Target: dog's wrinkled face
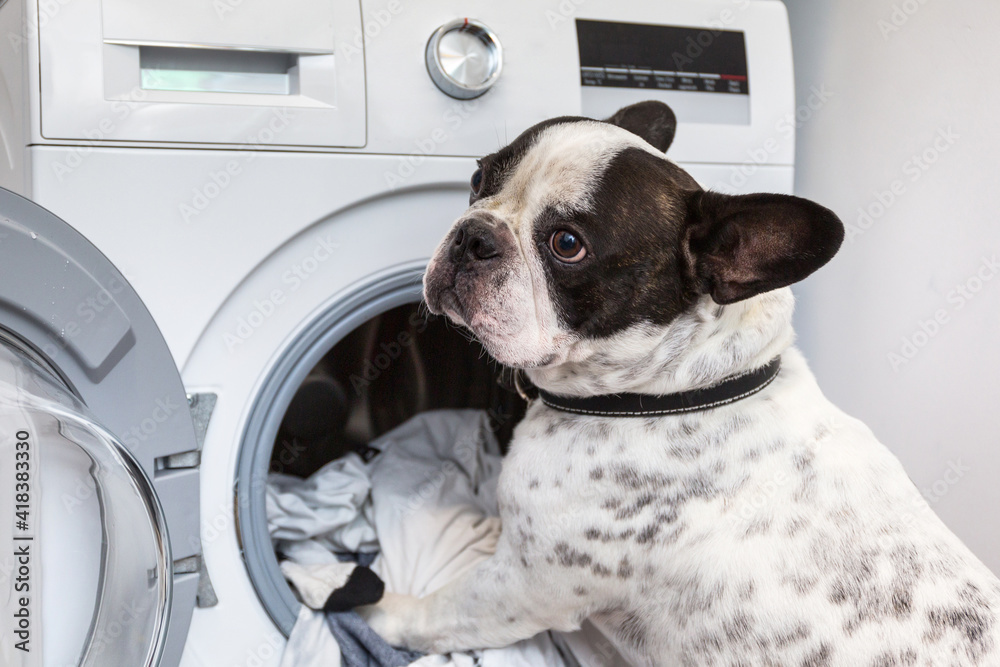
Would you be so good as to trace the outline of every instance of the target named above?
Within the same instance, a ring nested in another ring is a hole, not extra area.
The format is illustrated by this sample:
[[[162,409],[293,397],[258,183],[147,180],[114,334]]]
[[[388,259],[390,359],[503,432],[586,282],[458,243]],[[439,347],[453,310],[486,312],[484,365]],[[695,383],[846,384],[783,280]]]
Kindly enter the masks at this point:
[[[470,207],[438,247],[424,278],[425,297],[431,312],[442,313],[471,330],[497,360],[509,366],[526,368],[547,366],[564,362],[575,342],[610,337],[638,324],[667,325],[706,293],[723,305],[799,281],[831,258],[842,241],[843,228],[832,213],[808,201],[781,195],[728,196],[702,191],[690,175],[664,157],[677,123],[667,105],[648,102],[624,108],[606,121],[560,117],[532,127],[506,147],[482,159],[471,181]]]

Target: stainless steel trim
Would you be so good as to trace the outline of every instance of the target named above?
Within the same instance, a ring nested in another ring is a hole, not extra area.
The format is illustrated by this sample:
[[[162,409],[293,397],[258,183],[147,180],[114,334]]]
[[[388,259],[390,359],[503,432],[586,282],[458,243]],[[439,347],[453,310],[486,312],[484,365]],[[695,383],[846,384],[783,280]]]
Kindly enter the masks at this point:
[[[157,470],[167,469],[196,468],[200,466],[200,458],[209,423],[217,401],[217,395],[213,393],[189,394],[187,396],[188,404],[195,430],[197,449],[175,453],[156,459]]]
[[[446,94],[456,99],[467,100],[481,96],[495,84],[502,72],[503,60],[503,49],[498,37],[489,27],[478,21],[466,18],[453,21],[440,26],[431,36],[427,44],[425,55],[427,70],[434,84]],[[495,63],[489,76],[481,83],[474,85],[465,84],[450,75],[442,62],[439,48],[442,38],[453,31],[463,31],[468,32],[481,41],[494,59]]]
[[[188,42],[175,42],[144,40],[105,39],[103,43],[127,46],[144,46],[185,49],[201,49],[235,51],[245,51],[279,53],[306,55],[332,55],[335,51],[327,49],[283,49],[256,47],[224,45]]]

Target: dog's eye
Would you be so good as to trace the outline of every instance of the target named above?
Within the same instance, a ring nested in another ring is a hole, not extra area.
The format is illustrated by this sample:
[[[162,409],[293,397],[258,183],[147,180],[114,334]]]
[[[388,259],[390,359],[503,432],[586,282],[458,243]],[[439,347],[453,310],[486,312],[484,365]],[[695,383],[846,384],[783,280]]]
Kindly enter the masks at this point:
[[[475,171],[472,176],[470,182],[471,188],[474,195],[479,195],[482,189],[483,183],[483,173],[481,168]]]
[[[579,237],[571,231],[565,230],[559,230],[554,232],[550,239],[550,248],[554,255],[561,261],[568,263],[575,263],[581,261],[586,255],[586,249]]]

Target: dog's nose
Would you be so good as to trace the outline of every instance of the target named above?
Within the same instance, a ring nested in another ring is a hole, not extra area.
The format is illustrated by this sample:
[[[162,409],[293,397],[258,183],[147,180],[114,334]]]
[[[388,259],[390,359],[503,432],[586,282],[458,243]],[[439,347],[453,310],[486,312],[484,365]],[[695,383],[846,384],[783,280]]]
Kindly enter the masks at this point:
[[[480,220],[470,219],[459,226],[455,233],[450,250],[451,261],[458,262],[465,259],[473,261],[490,259],[500,254],[492,228]]]

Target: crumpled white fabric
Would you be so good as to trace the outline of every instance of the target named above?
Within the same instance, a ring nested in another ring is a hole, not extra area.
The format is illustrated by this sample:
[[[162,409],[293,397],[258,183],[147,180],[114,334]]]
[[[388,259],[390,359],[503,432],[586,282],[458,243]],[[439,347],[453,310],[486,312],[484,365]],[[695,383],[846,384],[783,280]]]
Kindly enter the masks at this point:
[[[330,463],[305,481],[277,475],[275,490],[268,490],[268,518],[272,536],[280,538],[279,549],[295,562],[317,565],[337,560],[323,545],[337,541],[340,551],[358,551],[372,543],[359,539],[367,523],[378,536],[380,555],[370,567],[385,581],[387,591],[426,596],[493,554],[501,528],[497,509],[496,486],[501,464],[499,449],[486,413],[474,410],[443,410],[419,414],[370,444],[382,452],[368,465],[353,455]],[[412,665],[422,667],[576,667],[580,664],[625,665],[598,631],[587,623],[583,630],[570,634],[544,633],[506,648],[443,656],[426,656]],[[303,608],[290,638],[281,667],[313,666],[313,657],[321,651],[324,665],[339,665],[339,650],[319,640],[323,614]],[[335,510],[314,505],[331,499],[339,503]]]
[[[341,667],[341,653],[338,645],[326,622],[324,614],[313,610],[303,604],[288,640],[279,667]]]
[[[266,511],[271,539],[286,542],[293,548],[295,543],[311,539],[328,551],[347,552],[371,552],[379,549],[375,529],[369,515],[370,505],[366,502],[371,486],[368,468],[358,454],[350,453],[329,463],[306,480],[294,476],[279,474],[269,474],[266,492]],[[284,552],[284,546],[280,541],[275,547]]]
[[[384,451],[371,464],[372,498],[372,518],[378,529],[382,558],[374,569],[385,582],[387,591],[423,596],[439,588],[494,552],[501,528],[497,509],[496,488],[501,462],[495,437],[490,429],[488,417],[478,410],[428,412],[414,417],[381,438],[375,446]]]

